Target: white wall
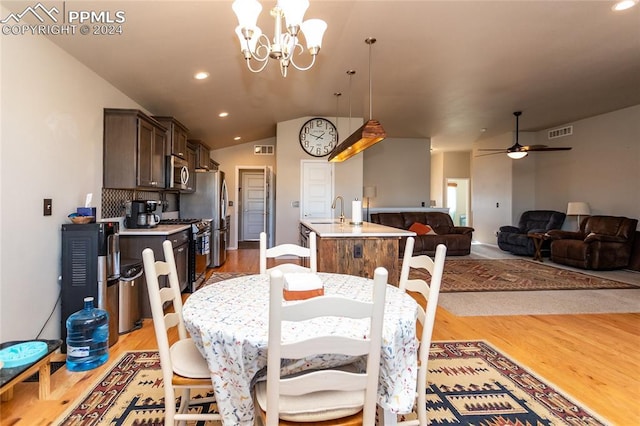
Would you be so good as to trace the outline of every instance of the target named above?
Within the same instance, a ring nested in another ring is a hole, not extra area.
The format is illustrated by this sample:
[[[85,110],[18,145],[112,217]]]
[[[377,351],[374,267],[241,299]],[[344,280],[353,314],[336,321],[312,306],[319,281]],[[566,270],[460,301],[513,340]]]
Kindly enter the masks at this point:
[[[364,151],[364,186],[376,186],[376,197],[371,199],[370,207],[420,207],[423,201],[428,208],[429,204],[431,180],[430,169],[431,156],[429,139],[393,138],[389,137]]]
[[[526,143],[573,147],[571,151],[533,152],[523,160],[512,160],[504,155],[494,155],[472,158],[472,186],[474,239],[483,243],[496,244],[495,233],[501,225],[515,224],[523,211],[531,209],[548,209],[566,212],[568,201],[585,201],[590,203],[592,215],[611,215],[640,218],[640,105],[570,123],[566,123],[553,128],[573,125],[573,135],[552,140],[547,139],[548,128],[532,135],[523,134]],[[512,134],[510,133],[474,144],[474,156],[479,148],[508,147],[512,145]],[[575,218],[567,218],[564,229],[575,228]]]
[[[103,107],[140,108],[137,104],[45,38],[38,36],[3,36],[1,49],[2,71],[0,174],[0,341],[35,338],[56,306],[60,288],[58,277],[60,273],[61,225],[68,222],[67,215],[83,204],[86,193],[93,193],[93,205],[99,208],[101,200],[102,168]],[[56,338],[60,336],[60,313],[57,307],[40,338]],[[53,198],[52,216],[43,216],[43,198]]]
[[[293,120],[277,123],[276,173],[276,233],[275,244],[298,243],[298,225],[300,218],[300,208],[291,206],[294,201],[300,201],[301,189],[301,160],[318,159],[303,152],[298,139],[300,129],[305,122],[314,117],[302,117]],[[335,163],[335,183],[334,194],[343,196],[345,203],[345,217],[351,217],[351,205],[349,201],[357,198],[362,201],[363,181],[363,152],[341,163]],[[350,128],[356,129],[362,125],[362,118],[352,118],[349,126],[349,118],[338,118],[338,130],[340,142],[350,135]],[[335,123],[336,118],[328,118]],[[326,161],[328,157],[321,157]]]

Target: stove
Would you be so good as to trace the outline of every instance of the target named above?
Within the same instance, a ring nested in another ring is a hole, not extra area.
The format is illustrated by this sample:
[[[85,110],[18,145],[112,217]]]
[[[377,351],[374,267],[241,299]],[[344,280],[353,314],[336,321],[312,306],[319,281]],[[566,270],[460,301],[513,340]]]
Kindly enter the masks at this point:
[[[173,225],[190,224],[191,228],[189,248],[189,278],[190,286],[189,290],[193,293],[204,280],[207,267],[210,263],[211,219],[179,218],[181,219],[164,219],[160,221],[160,225]]]

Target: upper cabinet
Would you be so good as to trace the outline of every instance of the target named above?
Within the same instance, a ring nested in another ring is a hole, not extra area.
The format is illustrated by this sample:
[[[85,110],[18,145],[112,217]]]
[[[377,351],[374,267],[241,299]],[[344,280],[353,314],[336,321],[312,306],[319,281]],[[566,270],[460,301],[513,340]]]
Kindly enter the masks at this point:
[[[199,140],[188,140],[192,145],[196,147],[196,169],[201,170],[210,170],[210,149]]]
[[[185,126],[173,117],[157,116],[153,116],[153,118],[167,128],[166,135],[166,155],[173,155],[181,158],[187,160],[187,146],[188,130],[186,126]]]
[[[165,144],[167,128],[157,121],[138,110],[132,109],[104,109],[104,139],[103,184],[105,188],[111,188],[134,189],[165,188]]]

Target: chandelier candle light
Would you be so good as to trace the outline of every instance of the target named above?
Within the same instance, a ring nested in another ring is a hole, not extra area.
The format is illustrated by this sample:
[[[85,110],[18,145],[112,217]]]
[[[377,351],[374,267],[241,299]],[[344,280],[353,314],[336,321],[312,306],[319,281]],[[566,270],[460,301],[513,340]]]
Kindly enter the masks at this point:
[[[262,10],[262,5],[256,0],[235,0],[232,7],[238,19],[239,24],[235,31],[239,39],[242,52],[249,70],[255,73],[261,72],[266,66],[270,58],[279,61],[282,76],[286,78],[289,65],[301,71],[309,70],[314,64],[322,43],[322,39],[327,26],[325,21],[318,19],[310,19],[303,22],[303,17],[309,5],[309,0],[278,0],[275,7],[270,12],[271,16],[275,18],[275,28],[272,42],[257,25],[257,20]],[[304,35],[307,45],[307,49],[312,58],[310,64],[304,68],[294,62],[294,53],[298,48],[301,54],[304,50],[298,39],[300,33]],[[251,58],[263,64],[257,70],[251,67]]]

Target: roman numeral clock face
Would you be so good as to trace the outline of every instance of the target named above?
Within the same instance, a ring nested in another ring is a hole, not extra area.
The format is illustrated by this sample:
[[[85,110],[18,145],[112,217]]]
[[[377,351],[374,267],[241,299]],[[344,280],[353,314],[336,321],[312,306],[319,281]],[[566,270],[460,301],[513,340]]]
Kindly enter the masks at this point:
[[[302,127],[299,134],[299,141],[303,150],[314,157],[323,157],[330,154],[337,144],[338,140],[338,133],[334,124],[329,120],[322,118],[313,118],[305,123]]]

